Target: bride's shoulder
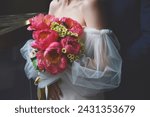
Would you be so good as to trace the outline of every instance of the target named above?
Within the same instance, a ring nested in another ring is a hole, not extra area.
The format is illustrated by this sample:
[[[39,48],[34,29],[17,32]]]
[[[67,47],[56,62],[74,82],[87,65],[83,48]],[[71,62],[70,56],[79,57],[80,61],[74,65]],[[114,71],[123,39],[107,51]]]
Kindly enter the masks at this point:
[[[104,25],[105,25],[103,13],[102,4],[101,5],[102,1],[101,3],[102,0],[84,0],[83,3],[82,11],[83,15],[85,21],[87,26],[90,27],[92,27],[98,29],[105,27]]]
[[[53,0],[50,2],[49,9],[49,13],[54,14],[54,13],[59,6],[58,1],[57,0]]]
[[[83,2],[83,6],[84,8],[91,7],[95,7],[95,4],[96,6],[99,2],[99,0],[84,0]]]
[[[88,11],[93,12],[94,12],[99,9],[100,5],[100,0],[85,0],[83,1],[82,10],[84,12],[90,12]]]
[[[88,4],[89,3],[93,3],[91,4],[98,2],[100,0],[83,0],[84,3]]]

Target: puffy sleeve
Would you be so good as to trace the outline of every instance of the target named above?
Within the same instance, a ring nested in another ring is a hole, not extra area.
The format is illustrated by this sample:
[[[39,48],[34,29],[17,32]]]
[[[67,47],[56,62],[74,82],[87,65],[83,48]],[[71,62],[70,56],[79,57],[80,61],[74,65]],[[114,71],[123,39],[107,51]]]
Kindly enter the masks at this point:
[[[29,56],[29,55],[33,48],[32,49],[31,44],[33,40],[28,40],[24,46],[20,49],[20,51],[23,57],[26,61],[26,64],[24,68],[25,72],[26,75],[28,79],[33,79],[34,81],[37,77],[38,75],[40,78],[40,82],[38,83],[38,87],[40,88],[44,88],[45,86],[50,85],[52,84],[60,78],[61,74],[54,76],[55,75],[51,75],[45,72],[39,72],[36,70],[35,69],[33,65]]]
[[[79,86],[86,88],[98,90],[103,90],[101,91],[112,89],[118,87],[120,83],[121,79],[121,74],[122,60],[118,51],[119,47],[119,44],[115,35],[112,31],[107,29],[99,30],[87,28],[87,29],[84,30],[85,32],[84,38],[85,42],[85,53],[81,59],[73,63],[71,70],[72,73],[70,77],[71,81],[74,85]]]

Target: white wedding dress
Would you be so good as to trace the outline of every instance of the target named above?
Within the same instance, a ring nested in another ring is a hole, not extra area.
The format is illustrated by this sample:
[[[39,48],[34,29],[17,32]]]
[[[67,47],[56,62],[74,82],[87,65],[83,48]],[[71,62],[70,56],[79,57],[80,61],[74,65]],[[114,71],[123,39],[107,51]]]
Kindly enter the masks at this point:
[[[26,74],[29,79],[34,79],[39,75],[42,79],[38,85],[39,88],[43,88],[54,83],[55,81],[60,80],[60,87],[62,91],[63,95],[62,100],[75,100],[104,99],[103,92],[106,91],[113,89],[119,86],[121,79],[121,74],[122,60],[120,56],[118,51],[119,49],[119,44],[115,35],[111,30],[107,29],[103,29],[99,30],[91,28],[85,27],[84,32],[83,38],[85,43],[85,53],[80,60],[73,62],[72,66],[68,66],[70,67],[64,72],[60,74],[55,76],[45,73],[40,73],[36,71],[35,70],[29,57],[29,53],[30,53],[32,49],[30,45],[33,40],[29,40],[21,49],[21,52],[23,56],[27,61],[26,65],[25,66],[25,70]]]

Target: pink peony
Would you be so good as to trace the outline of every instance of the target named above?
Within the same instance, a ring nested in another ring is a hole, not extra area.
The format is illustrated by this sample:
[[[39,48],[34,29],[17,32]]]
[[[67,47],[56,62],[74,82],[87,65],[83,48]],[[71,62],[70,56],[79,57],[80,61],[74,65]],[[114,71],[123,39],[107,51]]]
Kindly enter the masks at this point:
[[[40,14],[34,17],[29,19],[30,25],[28,28],[28,30],[38,30],[49,29],[51,22],[56,21],[58,21],[58,18],[53,17],[55,16],[49,15]]]
[[[57,41],[59,35],[58,34],[58,33],[52,30],[49,30],[45,29],[47,30],[43,30],[35,31],[33,33],[33,38],[36,40],[32,43],[32,47],[35,48],[39,49],[44,50],[53,42]]]
[[[52,74],[56,74],[65,70],[67,66],[67,58],[66,60],[65,56],[63,56],[61,52],[62,48],[60,43],[58,42],[53,42],[46,50],[44,53],[44,57],[46,58],[46,63],[45,67],[46,65],[46,70]]]
[[[66,37],[62,39],[61,42],[62,48],[65,48],[67,53],[72,54],[79,54],[81,47],[81,46],[77,41],[75,38],[71,37]]]
[[[67,68],[67,61],[66,57],[62,55],[61,51],[62,49],[61,44],[57,42],[52,42],[54,43],[51,43],[49,47],[48,47],[44,53],[42,52],[38,52],[37,55],[38,65],[39,69],[43,69],[43,67],[44,67],[46,71],[54,75],[55,75],[63,71]]]
[[[43,51],[38,51],[36,55],[38,63],[37,64],[38,67],[40,71],[45,70],[44,61],[44,55]]]
[[[59,20],[64,24],[62,25],[67,26],[65,27],[71,31],[71,32],[76,33],[79,35],[81,35],[83,33],[83,29],[81,25],[76,21],[70,18],[64,17]]]

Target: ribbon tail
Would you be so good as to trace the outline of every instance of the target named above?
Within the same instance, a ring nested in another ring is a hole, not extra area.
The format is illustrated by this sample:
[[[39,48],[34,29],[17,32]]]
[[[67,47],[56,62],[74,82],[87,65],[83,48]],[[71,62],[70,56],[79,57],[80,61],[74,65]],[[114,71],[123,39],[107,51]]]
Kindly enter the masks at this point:
[[[48,99],[48,86],[46,86],[45,89],[45,95],[47,101]]]
[[[37,88],[37,96],[38,100],[45,100],[46,99],[45,92],[45,88],[40,89],[42,88]]]

